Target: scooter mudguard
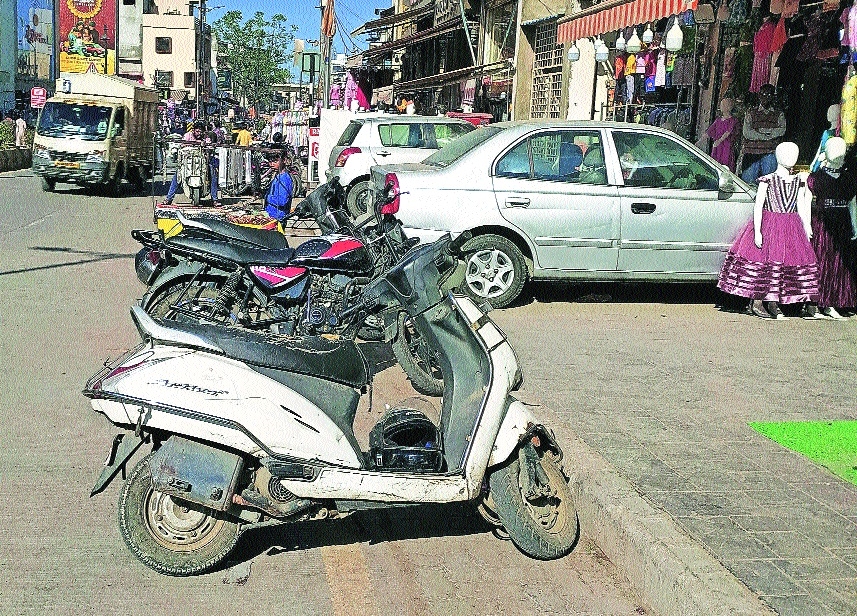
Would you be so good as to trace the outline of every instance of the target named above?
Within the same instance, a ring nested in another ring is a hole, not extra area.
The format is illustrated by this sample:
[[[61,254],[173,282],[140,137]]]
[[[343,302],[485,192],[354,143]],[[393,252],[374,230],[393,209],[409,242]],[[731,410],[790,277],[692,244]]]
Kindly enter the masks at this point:
[[[111,444],[111,449],[105,462],[105,467],[96,482],[91,492],[90,497],[94,496],[104,490],[118,473],[125,465],[128,460],[139,448],[146,440],[139,438],[131,432],[117,434],[114,438]]]
[[[530,428],[538,423],[527,407],[518,400],[512,399],[496,438],[488,464],[489,468],[503,463],[513,455],[521,440]]]

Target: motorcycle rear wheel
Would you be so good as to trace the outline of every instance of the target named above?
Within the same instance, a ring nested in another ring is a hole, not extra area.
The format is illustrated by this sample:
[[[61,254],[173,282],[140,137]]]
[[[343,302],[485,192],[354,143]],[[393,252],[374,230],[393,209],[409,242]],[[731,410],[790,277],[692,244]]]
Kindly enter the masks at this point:
[[[176,499],[153,488],[149,463],[151,454],[138,463],[126,481],[120,493],[118,511],[120,532],[130,551],[147,566],[160,573],[176,576],[189,576],[212,569],[225,560],[236,544],[240,535],[240,525],[219,513],[195,504]]]
[[[171,286],[152,302],[146,310],[152,317],[183,322],[198,322],[202,320],[228,326],[237,325],[252,328],[253,322],[269,320],[272,314],[260,306],[251,298],[246,308],[247,314],[239,321],[236,316],[238,305],[227,305],[228,313],[216,312],[216,299],[224,283],[222,279],[194,283],[190,286],[184,282]]]
[[[433,351],[421,338],[419,334],[411,324],[409,316],[404,312],[400,312],[398,319],[397,335],[392,344],[392,349],[397,360],[411,381],[413,388],[420,393],[431,396],[442,396],[444,387],[442,372]]]
[[[191,201],[194,206],[198,206],[201,202],[202,192],[201,188],[195,188],[191,187],[189,196]]]
[[[514,544],[526,555],[541,560],[551,560],[565,556],[574,548],[579,536],[579,523],[568,482],[550,452],[540,455],[540,463],[548,478],[551,495],[528,500],[523,493],[520,480],[521,466],[517,455],[507,464],[492,471],[489,478],[490,494],[496,507],[495,511]]]

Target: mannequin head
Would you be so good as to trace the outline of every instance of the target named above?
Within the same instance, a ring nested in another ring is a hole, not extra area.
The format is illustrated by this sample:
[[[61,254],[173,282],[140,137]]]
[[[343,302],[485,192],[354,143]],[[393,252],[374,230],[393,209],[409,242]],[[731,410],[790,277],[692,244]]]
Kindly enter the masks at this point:
[[[797,144],[792,142],[783,142],[776,147],[775,153],[778,165],[788,169],[792,168],[797,162],[799,154],[799,148]]]
[[[759,102],[761,107],[765,109],[770,109],[774,100],[776,90],[774,86],[766,83],[761,86],[758,93]]]
[[[825,144],[824,153],[825,154],[826,166],[832,169],[838,169],[842,167],[846,152],[847,146],[845,140],[840,137],[830,137]]]
[[[839,104],[833,104],[828,107],[827,114],[827,119],[830,124],[831,128],[835,129],[838,125],[840,117],[841,108]]]
[[[725,98],[720,101],[719,109],[723,117],[727,117],[731,116],[734,104],[731,98]]]

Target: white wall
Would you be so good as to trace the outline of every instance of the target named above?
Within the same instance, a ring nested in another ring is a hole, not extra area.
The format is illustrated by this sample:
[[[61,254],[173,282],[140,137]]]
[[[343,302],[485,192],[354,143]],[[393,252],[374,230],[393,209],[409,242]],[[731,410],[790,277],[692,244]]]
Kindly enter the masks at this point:
[[[570,65],[569,90],[567,120],[588,120],[593,118],[592,100],[593,92],[593,82],[595,70],[595,61],[594,46],[587,38],[576,42],[580,52],[580,59]]]

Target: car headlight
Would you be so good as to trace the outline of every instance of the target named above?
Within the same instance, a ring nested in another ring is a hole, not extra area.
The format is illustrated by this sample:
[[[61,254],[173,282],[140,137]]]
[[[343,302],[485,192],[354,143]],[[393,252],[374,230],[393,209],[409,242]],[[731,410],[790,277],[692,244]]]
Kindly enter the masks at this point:
[[[104,163],[106,151],[95,151],[87,154],[85,158],[85,163]]]
[[[51,160],[50,152],[48,149],[41,147],[35,147],[33,152],[34,156]]]

